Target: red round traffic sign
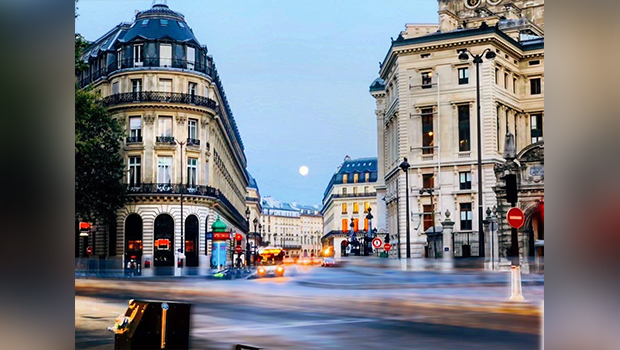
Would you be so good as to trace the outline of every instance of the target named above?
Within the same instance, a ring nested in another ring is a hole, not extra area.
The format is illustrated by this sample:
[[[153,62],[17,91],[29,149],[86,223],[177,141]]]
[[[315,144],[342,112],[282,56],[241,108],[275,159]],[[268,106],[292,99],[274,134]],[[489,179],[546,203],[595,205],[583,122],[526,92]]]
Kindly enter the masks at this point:
[[[387,243],[384,245],[384,249],[387,251],[389,251],[391,248],[392,247],[391,244]]]
[[[242,251],[242,247],[240,245],[236,245],[238,246],[235,246],[235,252],[237,253],[241,253]]]
[[[86,251],[87,255],[91,256],[93,252],[91,245],[90,247],[89,245],[86,249]]]
[[[374,238],[372,242],[373,247],[376,248],[380,248],[382,244],[382,242],[380,238]]]
[[[509,225],[513,228],[518,228],[522,227],[525,221],[525,217],[523,211],[519,208],[513,207],[508,211],[507,216],[507,221]]]

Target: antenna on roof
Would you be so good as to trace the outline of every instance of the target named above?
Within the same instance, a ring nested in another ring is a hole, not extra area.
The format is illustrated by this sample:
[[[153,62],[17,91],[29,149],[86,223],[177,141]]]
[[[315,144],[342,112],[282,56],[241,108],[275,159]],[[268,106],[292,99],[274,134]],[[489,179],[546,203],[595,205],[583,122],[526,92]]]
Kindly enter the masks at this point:
[[[167,6],[167,0],[153,0],[152,2],[152,6],[158,5],[162,5]]]

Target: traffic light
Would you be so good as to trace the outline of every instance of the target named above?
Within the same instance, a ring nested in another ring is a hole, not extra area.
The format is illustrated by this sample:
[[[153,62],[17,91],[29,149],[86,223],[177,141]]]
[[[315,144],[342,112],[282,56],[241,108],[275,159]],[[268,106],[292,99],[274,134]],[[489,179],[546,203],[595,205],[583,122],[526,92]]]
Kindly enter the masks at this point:
[[[505,195],[500,197],[506,199],[506,201],[512,204],[516,204],[518,200],[517,183],[517,178],[516,174],[507,174],[501,178],[505,183],[501,188],[505,191]]]
[[[386,233],[385,240],[384,238],[384,243],[388,243],[390,242],[389,233]]]

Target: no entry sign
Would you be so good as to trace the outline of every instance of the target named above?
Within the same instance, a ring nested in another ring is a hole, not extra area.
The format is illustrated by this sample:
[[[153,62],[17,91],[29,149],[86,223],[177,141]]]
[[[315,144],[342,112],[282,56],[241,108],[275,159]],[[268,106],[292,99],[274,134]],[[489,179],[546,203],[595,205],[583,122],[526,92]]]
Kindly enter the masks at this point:
[[[372,242],[373,247],[377,249],[381,247],[382,243],[381,239],[379,238],[374,238]]]
[[[235,252],[237,253],[241,253],[242,251],[242,247],[240,245],[236,245],[238,246],[235,246]]]
[[[514,207],[509,210],[507,214],[507,221],[509,225],[513,228],[517,228],[517,229],[522,227],[525,221],[525,217],[523,211],[519,208]]]
[[[391,248],[392,247],[391,244],[387,243],[384,245],[384,249],[387,251],[389,251]]]

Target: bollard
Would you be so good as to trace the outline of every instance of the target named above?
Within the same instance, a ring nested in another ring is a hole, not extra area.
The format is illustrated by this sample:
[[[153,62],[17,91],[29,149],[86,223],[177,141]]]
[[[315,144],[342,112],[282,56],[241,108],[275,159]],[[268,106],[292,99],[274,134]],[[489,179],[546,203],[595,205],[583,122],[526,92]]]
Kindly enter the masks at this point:
[[[524,301],[524,298],[522,294],[522,290],[521,275],[520,266],[516,266],[512,265],[511,268],[511,294],[510,301]]]
[[[120,315],[116,320],[116,325],[107,329],[115,333],[115,350],[148,349],[189,349],[190,313],[190,303],[184,303],[153,301],[130,300],[129,305],[124,315]]]

